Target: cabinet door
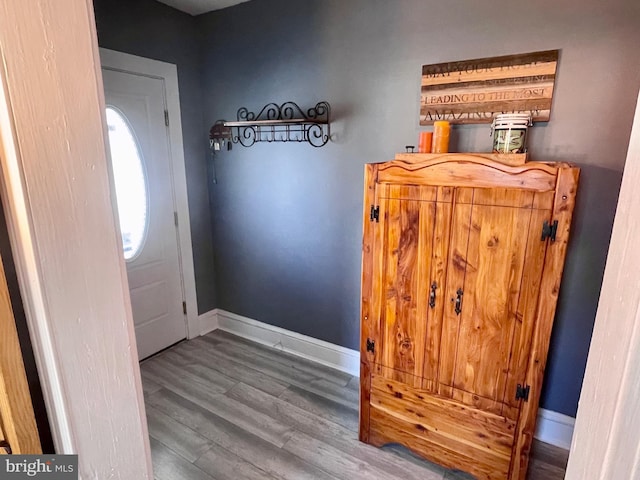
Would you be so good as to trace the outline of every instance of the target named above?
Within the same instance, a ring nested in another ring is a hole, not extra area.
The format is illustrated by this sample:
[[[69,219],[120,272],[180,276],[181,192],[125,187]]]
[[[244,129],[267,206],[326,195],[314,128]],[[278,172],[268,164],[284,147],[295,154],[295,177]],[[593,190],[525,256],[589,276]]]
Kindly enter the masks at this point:
[[[438,225],[447,225],[450,210],[451,189],[425,186],[399,185],[379,185],[380,217],[381,241],[374,246],[375,272],[374,303],[380,319],[380,346],[376,348],[375,361],[378,374],[417,387],[422,387],[422,379],[426,370],[428,379],[437,375],[437,352],[439,348],[441,324],[441,316],[435,314],[434,295],[442,297],[446,253],[434,246],[446,245],[444,235],[434,235]],[[434,254],[439,251],[440,259]],[[437,277],[432,276],[439,272]]]
[[[520,400],[516,400],[516,386],[524,381],[547,242],[541,239],[542,224],[550,219],[554,192],[541,193],[512,189],[488,189],[460,188],[456,190],[451,223],[451,237],[446,290],[449,305],[444,308],[440,362],[439,393],[466,404],[510,418],[516,419]]]

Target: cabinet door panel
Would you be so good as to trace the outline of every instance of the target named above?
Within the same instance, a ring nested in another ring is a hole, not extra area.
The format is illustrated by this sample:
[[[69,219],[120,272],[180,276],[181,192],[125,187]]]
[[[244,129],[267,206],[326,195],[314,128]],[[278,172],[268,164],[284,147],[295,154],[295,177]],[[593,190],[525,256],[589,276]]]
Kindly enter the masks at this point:
[[[450,223],[452,207],[450,196],[450,187],[442,187],[438,192],[438,200],[435,206],[435,226],[433,237],[430,274],[428,281],[423,287],[429,289],[427,321],[427,335],[425,343],[425,358],[422,388],[433,392],[437,392],[440,356],[440,347],[442,327],[442,317],[445,306],[448,301],[445,294],[445,284],[450,232]]]
[[[463,290],[463,306],[460,318],[457,358],[453,384],[455,388],[494,400],[501,399],[505,386],[515,315],[523,270],[526,239],[523,233],[528,231],[531,214],[530,210],[517,208],[473,205],[467,257],[467,265]]]
[[[422,378],[427,330],[428,289],[423,285],[427,284],[430,270],[435,216],[435,202],[437,189],[433,187],[399,186],[390,185],[389,190],[389,198],[385,199],[385,209],[379,213],[384,216],[384,226],[383,241],[379,252],[384,258],[381,283],[383,290],[381,297],[381,345],[380,356],[376,356],[376,361],[387,368],[386,372],[398,372],[391,377],[399,381],[406,381],[406,374]]]
[[[467,263],[467,251],[469,236],[472,205],[456,203],[453,209],[450,225],[451,233],[450,239],[449,256],[447,264],[447,276],[444,300],[440,358],[439,366],[440,370],[439,380],[440,386],[438,391],[442,395],[451,396],[451,390],[441,387],[453,385],[460,316],[455,314],[454,307],[456,291],[464,285],[465,274]]]
[[[441,359],[440,392],[463,403],[499,413],[504,404],[519,405],[515,398],[515,384],[523,383],[533,319],[546,242],[540,241],[540,229],[543,219],[549,218],[549,211],[533,209],[534,204],[540,202],[532,193],[506,189],[460,189],[456,196],[457,203],[453,212],[450,264],[446,290],[452,303],[445,308]],[[457,297],[461,298],[461,312],[457,315],[455,308]],[[468,238],[464,238],[465,228]]]
[[[520,295],[514,325],[514,330],[506,389],[503,400],[505,404],[517,408],[522,401],[515,398],[517,384],[524,384],[535,323],[535,318],[539,297],[540,287],[547,245],[547,241],[541,241],[541,225],[551,217],[552,197],[546,204],[547,209],[542,210],[532,210],[530,226],[528,233],[526,255]]]

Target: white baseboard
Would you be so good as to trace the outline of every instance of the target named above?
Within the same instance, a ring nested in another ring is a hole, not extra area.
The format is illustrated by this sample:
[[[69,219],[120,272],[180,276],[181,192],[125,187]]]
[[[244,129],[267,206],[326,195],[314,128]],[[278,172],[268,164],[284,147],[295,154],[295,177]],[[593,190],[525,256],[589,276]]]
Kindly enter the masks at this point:
[[[359,376],[360,368],[359,352],[311,337],[264,323],[239,315],[219,309],[215,309],[200,316],[201,331],[205,334],[218,328],[241,337],[290,353],[345,372],[355,376]]]
[[[536,431],[534,437],[539,440],[567,450],[570,450],[575,422],[575,418],[553,411],[540,408],[538,411]]]
[[[219,328],[218,319],[218,311],[219,310],[215,309],[200,315],[198,318],[200,335],[205,335]]]
[[[359,376],[360,370],[359,352],[304,335],[219,309],[215,309],[199,316],[201,334],[203,335],[217,329],[225,331],[251,340],[316,362],[339,370],[355,376]],[[536,431],[534,437],[539,440],[566,449],[570,449],[575,419],[571,417],[549,410],[539,409],[538,414]]]

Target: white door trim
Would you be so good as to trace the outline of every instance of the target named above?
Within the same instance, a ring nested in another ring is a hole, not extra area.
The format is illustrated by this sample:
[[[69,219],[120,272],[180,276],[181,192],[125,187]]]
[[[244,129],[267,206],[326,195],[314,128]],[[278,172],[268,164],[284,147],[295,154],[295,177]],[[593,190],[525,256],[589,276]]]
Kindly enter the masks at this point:
[[[566,478],[570,480],[638,479],[640,474],[640,411],[637,406],[640,395],[640,307],[640,250],[637,243],[640,238],[640,197],[637,190],[640,182],[640,97],[636,110],[607,260],[595,323],[579,405]]]
[[[48,0],[0,3],[0,73],[2,89],[0,96],[0,187],[28,325],[57,454],[78,454],[78,470],[81,478],[140,479],[153,479],[147,424],[122,246],[116,227],[114,185],[110,183],[106,153],[105,107],[92,0],[58,3],[54,9]]]
[[[2,199],[18,277],[23,297],[24,307],[34,350],[34,354],[44,394],[44,399],[52,427],[52,436],[56,449],[61,452],[73,452],[75,448],[73,434],[71,430],[67,401],[62,385],[60,368],[57,352],[53,343],[42,281],[38,272],[39,261],[27,202],[28,197],[22,182],[21,160],[5,78],[7,73],[0,70],[0,164],[3,180],[1,184]],[[0,66],[4,67],[5,62],[2,50],[0,50]]]
[[[181,281],[185,300],[187,305],[187,338],[194,338],[200,334],[197,306],[196,288],[189,212],[180,109],[177,70],[177,65],[111,50],[100,48],[101,67],[129,73],[144,75],[164,80],[168,114],[171,164],[174,195],[173,201],[175,210],[178,214],[178,252],[182,277]]]

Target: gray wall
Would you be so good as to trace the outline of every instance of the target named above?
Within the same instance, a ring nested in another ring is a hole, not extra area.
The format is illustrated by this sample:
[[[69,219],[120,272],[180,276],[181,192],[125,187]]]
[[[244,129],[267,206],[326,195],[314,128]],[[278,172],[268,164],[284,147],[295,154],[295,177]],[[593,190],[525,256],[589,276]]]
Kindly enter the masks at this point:
[[[214,263],[208,179],[210,175],[209,169],[208,137],[203,125],[202,95],[200,69],[200,50],[193,17],[152,0],[95,0],[94,4],[99,44],[102,47],[176,64],[178,72],[186,172],[199,314],[216,308]]]
[[[561,48],[551,122],[533,127],[529,145],[534,160],[572,161],[583,168],[575,221],[554,331],[542,407],[575,416],[583,376],[640,79],[640,4],[635,0],[590,0],[514,2],[503,0],[441,2],[417,0],[256,0],[196,18],[202,35],[204,119],[206,127],[219,118],[233,119],[239,106],[258,109],[267,102],[295,101],[306,108],[323,99],[332,103],[334,141],[321,149],[295,144],[259,144],[247,149],[238,146],[216,158],[217,184],[211,186],[218,307],[357,350],[358,344],[363,163],[389,160],[407,144],[417,143],[420,75],[422,64]],[[490,148],[489,126],[455,127],[452,140],[452,151],[485,151]]]

